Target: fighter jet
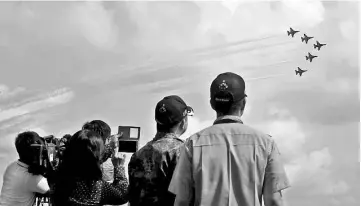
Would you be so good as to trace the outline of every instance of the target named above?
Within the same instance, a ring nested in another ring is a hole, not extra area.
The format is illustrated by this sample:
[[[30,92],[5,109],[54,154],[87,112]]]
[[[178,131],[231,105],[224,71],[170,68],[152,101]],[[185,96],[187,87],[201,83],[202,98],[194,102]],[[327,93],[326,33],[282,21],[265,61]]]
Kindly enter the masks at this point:
[[[317,41],[316,40],[316,44],[314,44],[314,49],[318,48],[318,52],[319,51],[321,47],[326,45],[327,44],[322,44]]]
[[[300,31],[293,30],[290,26],[290,31],[287,31],[288,36],[292,35],[290,36],[294,37],[294,35],[298,32]]]
[[[309,40],[315,37],[308,37],[305,33],[303,38],[302,36],[301,39],[302,43],[304,40],[307,45],[308,41]]]
[[[297,66],[298,70],[295,70],[296,76],[298,73],[301,78],[302,74],[302,73],[306,72],[308,70],[303,70],[298,67]]]
[[[315,56],[313,55],[309,53],[311,52],[308,52],[308,56],[305,56],[307,61],[308,59],[311,63],[312,61],[312,59],[316,57],[317,57],[319,56]]]

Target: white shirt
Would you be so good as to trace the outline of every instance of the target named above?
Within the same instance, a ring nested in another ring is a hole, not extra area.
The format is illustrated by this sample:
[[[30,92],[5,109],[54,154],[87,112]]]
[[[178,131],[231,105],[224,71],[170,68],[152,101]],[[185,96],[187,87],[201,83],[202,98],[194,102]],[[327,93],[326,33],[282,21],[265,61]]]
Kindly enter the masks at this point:
[[[101,166],[103,171],[103,180],[107,181],[108,182],[113,182],[114,178],[114,167],[112,163],[111,158],[108,158],[108,160],[104,162]]]
[[[19,161],[15,161],[8,166],[5,171],[3,178],[3,185],[1,190],[0,201],[0,206],[32,206],[35,200],[35,193],[45,194],[49,190],[49,186],[46,178],[40,175],[33,175],[28,172],[28,167],[26,164]]]

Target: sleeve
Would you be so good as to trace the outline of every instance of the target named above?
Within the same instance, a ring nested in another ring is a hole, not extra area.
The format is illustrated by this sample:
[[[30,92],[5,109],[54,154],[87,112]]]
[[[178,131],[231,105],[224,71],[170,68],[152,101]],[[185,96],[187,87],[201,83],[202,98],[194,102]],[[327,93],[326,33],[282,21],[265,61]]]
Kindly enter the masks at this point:
[[[29,190],[36,193],[44,194],[50,190],[48,182],[46,178],[40,175],[31,175],[28,183],[30,183],[27,185]]]
[[[104,185],[102,189],[102,197],[101,204],[110,205],[119,205],[124,204],[129,201],[128,200],[128,183],[127,179],[125,175],[125,168],[122,166],[118,167],[114,167],[114,180],[112,184],[111,184],[107,182],[103,181]]]
[[[128,165],[128,172],[129,182],[128,191],[129,197],[128,195],[129,201],[129,203],[131,204],[136,201],[135,200],[136,197],[139,192],[137,190],[135,183],[133,172],[135,168],[136,160],[136,154],[134,153],[131,158]]]
[[[185,143],[185,144],[181,146],[180,156],[172,178],[168,190],[176,196],[176,200],[175,201],[174,206],[188,206],[192,202],[194,194],[194,186],[192,174],[192,145],[190,140]]]
[[[101,163],[105,163],[103,162],[107,161],[108,158],[110,158],[113,152],[113,148],[114,149],[111,145],[112,144],[109,144],[105,145],[105,147],[104,152],[102,156]]]
[[[280,153],[276,144],[273,139],[272,140],[269,151],[266,169],[265,172],[265,178],[263,188],[263,194],[272,194],[287,188],[291,186],[285,171],[283,163],[282,164]]]

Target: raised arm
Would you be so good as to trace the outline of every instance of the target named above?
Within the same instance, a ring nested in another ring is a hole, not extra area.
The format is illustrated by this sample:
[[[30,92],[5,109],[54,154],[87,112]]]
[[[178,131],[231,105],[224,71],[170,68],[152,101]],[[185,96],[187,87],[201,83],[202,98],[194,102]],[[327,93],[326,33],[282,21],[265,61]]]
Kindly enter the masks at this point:
[[[105,145],[105,147],[104,151],[102,155],[101,163],[103,163],[115,153],[118,152],[118,146],[119,142],[118,142],[120,137],[122,136],[122,132],[121,134],[117,134],[110,136],[110,141],[109,143]]]
[[[128,202],[128,191],[127,193],[128,187],[128,181],[125,175],[125,169],[123,165],[116,167],[114,167],[114,180],[112,184],[109,183],[104,181],[103,182],[104,185],[102,189],[102,197],[101,204],[110,205],[120,205],[125,203]]]

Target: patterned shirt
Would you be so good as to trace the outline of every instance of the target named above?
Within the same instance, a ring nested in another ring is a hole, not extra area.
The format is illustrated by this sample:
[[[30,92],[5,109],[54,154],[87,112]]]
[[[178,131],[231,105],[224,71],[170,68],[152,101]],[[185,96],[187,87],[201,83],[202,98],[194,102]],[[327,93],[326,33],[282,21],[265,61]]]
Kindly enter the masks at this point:
[[[107,161],[111,156],[113,152],[114,148],[115,147],[110,144],[106,144],[105,147],[101,160],[101,163],[103,163]]]
[[[125,175],[125,170],[123,166],[113,168],[115,176],[113,183],[109,183],[104,180],[96,180],[88,182],[83,180],[76,181],[74,189],[71,191],[67,201],[64,204],[68,206],[101,205],[120,205],[126,203],[128,200],[127,190],[128,188],[128,183],[127,179]],[[55,202],[55,206],[62,206],[62,204]],[[56,184],[54,187],[56,193]]]
[[[169,187],[169,191],[176,195],[175,206],[188,206],[190,202],[194,201],[195,206],[201,205],[216,206],[262,206],[262,196],[266,193],[272,193],[291,187],[280,158],[280,154],[275,141],[271,137],[243,124],[240,118],[235,116],[224,116],[217,119],[214,125],[207,128],[189,137],[181,149],[181,155],[179,159],[178,164]]]
[[[153,140],[149,142],[142,148],[140,150],[133,154],[128,165],[129,183],[129,200],[130,206],[162,206],[173,205],[174,201],[174,195],[168,192],[168,187],[180,154],[180,147],[183,143],[182,139],[178,139],[176,135],[168,133],[162,133],[158,132]]]

